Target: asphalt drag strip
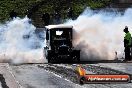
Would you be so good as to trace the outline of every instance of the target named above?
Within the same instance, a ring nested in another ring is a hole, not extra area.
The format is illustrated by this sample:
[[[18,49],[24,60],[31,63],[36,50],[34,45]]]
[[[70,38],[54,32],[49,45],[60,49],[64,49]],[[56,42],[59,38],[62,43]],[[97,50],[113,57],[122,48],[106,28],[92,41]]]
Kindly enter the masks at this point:
[[[0,88],[20,88],[20,86],[16,80],[13,74],[12,73],[10,66],[8,63],[0,63]]]
[[[65,65],[51,64],[47,64],[45,65],[38,65],[39,68],[44,69],[46,70],[54,73],[60,75],[60,76],[69,80],[72,81],[72,82],[77,84],[78,82],[77,76],[78,76],[75,70],[75,67],[70,68],[72,67],[69,65],[68,67],[65,63]]]
[[[88,84],[80,85],[78,81],[78,76],[75,70],[78,64],[29,64],[18,65],[0,64],[0,88],[38,88],[132,88],[132,83],[113,84]],[[79,64],[80,65],[84,68],[85,68],[88,74],[129,74],[131,77],[132,75],[131,71],[131,66],[132,64],[127,64],[121,63],[123,64],[117,64],[113,63],[109,64],[108,63],[106,64]],[[110,68],[110,66],[112,67],[113,65],[113,68]],[[124,71],[119,70],[121,69],[124,70]],[[130,69],[128,69],[129,67]]]
[[[39,68],[47,70],[52,72],[56,74],[61,76],[62,78],[67,79],[76,84],[80,84],[78,82],[77,75],[75,69],[76,65],[70,64],[72,65],[66,64],[49,64],[45,65],[38,65]],[[117,70],[105,67],[98,66],[97,64],[89,64],[91,65],[87,64],[81,64],[82,67],[90,74],[118,74],[116,75],[121,74],[119,75],[124,74],[126,74],[131,76],[132,78],[132,74],[130,74]],[[114,84],[115,83],[111,84],[89,84],[81,85],[82,87],[95,88],[100,88],[98,87],[105,88],[132,88],[132,83],[125,83],[119,84],[121,83]]]
[[[19,81],[19,82],[22,87],[23,88],[85,88],[83,87],[78,85],[68,80],[67,80],[61,76],[58,75],[53,72],[46,70],[45,67],[47,67],[47,64],[26,64],[22,65],[16,65],[18,66],[13,65],[9,66],[12,68],[12,71],[17,81]]]

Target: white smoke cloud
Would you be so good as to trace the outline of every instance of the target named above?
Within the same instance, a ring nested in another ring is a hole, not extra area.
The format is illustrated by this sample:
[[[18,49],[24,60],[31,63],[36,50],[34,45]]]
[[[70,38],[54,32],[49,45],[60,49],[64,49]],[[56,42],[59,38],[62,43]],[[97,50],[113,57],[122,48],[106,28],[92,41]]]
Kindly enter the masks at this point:
[[[36,36],[35,31],[36,27],[33,26],[33,25],[29,23],[30,19],[29,20],[26,16],[24,19],[16,18],[10,21],[6,22],[6,24],[1,24],[0,29],[0,62],[4,62],[19,63],[42,63],[44,62],[43,51],[42,46],[43,48],[43,41],[42,41]]]
[[[64,24],[73,25],[74,28],[76,32],[76,35],[73,37],[75,38],[74,45],[76,48],[81,49],[81,59],[86,60],[114,60],[116,57],[115,52],[117,52],[118,56],[117,54],[118,58],[124,57],[123,56],[124,48],[123,43],[124,45],[123,40],[124,36],[123,29],[127,26],[129,27],[129,31],[132,32],[131,27],[132,29],[132,10],[131,8],[126,10],[122,16],[121,13],[114,12],[100,11],[95,13],[94,11],[88,8],[75,20],[70,20]]]
[[[119,14],[121,13],[113,12],[101,11],[96,13],[88,8],[75,20],[70,20],[63,24],[73,25],[73,26],[75,30],[73,43],[75,47],[81,50],[81,59],[86,60],[111,60],[115,59],[115,52],[119,53],[117,54],[120,59],[123,55],[124,50],[123,43],[123,39],[124,35],[123,30],[125,26],[128,26],[130,31],[132,32],[132,9],[127,9],[123,15]],[[36,28],[31,24],[30,25],[29,20],[26,16],[24,19],[17,18],[7,22],[4,24],[0,24],[0,62],[22,63],[43,63],[47,61],[43,58],[45,58],[43,55],[43,51],[44,41],[41,40],[36,36],[35,31]],[[28,37],[30,38],[25,38]]]

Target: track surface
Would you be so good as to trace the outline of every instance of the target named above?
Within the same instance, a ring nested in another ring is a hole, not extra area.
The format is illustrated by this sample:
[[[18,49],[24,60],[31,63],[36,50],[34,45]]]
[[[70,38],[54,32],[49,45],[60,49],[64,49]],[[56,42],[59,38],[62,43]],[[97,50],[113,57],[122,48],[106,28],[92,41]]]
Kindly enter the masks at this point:
[[[44,68],[57,74],[63,77],[63,78],[67,78],[68,79],[74,83],[75,83],[76,85],[77,81],[75,81],[75,77],[74,72],[72,69],[74,69],[75,66],[73,65],[68,65],[64,64],[66,65],[62,64],[64,65],[60,64],[62,65],[55,65],[41,66],[40,67]],[[92,65],[87,64],[83,65],[85,64],[81,65],[86,69],[89,74],[89,71],[91,75],[91,73],[96,74],[127,74],[127,73],[113,69],[99,66],[96,65],[98,64],[90,64]],[[132,83],[125,84],[125,83],[123,84],[86,84],[81,86],[81,87],[88,88],[132,88]],[[109,64],[108,62],[107,64]]]
[[[16,81],[11,71],[9,64],[5,63],[0,63],[0,88],[9,88],[7,87],[12,88],[19,88],[19,86]]]
[[[132,88],[132,83],[124,84],[89,84],[79,85],[77,82],[76,76],[74,72],[75,66],[76,65],[64,64],[32,64],[14,65],[4,64],[0,64],[0,74],[2,74],[5,80],[5,82],[9,88]],[[128,74],[132,75],[132,64],[130,63],[100,63],[98,64],[85,64],[81,65],[87,70],[87,72],[95,74],[103,74],[101,73],[108,74]],[[2,87],[1,84],[2,83],[0,79],[0,88]]]
[[[76,85],[73,83],[64,79],[65,78],[61,78],[61,77],[54,74],[50,72],[45,71],[44,69],[38,68],[38,65],[22,65],[20,66],[11,66],[16,78],[19,82],[24,88],[81,88],[81,86]]]

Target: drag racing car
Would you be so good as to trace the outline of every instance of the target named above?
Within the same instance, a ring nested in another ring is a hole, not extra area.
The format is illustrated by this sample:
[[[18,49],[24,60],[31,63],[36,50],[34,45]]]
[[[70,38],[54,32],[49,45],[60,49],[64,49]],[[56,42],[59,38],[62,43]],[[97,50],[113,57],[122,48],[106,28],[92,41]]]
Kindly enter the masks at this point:
[[[79,62],[80,60],[80,50],[77,50],[73,48],[72,40],[73,38],[73,27],[71,26],[66,26],[62,25],[64,26],[48,25],[50,26],[46,26],[46,46],[44,48],[44,53],[46,57],[46,58],[48,61],[48,63],[61,62]]]

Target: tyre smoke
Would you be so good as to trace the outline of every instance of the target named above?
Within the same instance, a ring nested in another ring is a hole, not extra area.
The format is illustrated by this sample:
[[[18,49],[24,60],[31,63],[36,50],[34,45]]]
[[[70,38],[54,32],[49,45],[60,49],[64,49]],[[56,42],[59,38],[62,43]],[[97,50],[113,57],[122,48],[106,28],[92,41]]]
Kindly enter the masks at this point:
[[[37,29],[31,24],[30,23],[30,19],[29,19],[26,17],[22,19],[18,18],[15,18],[12,20],[0,25],[0,62],[6,62],[18,64],[21,63],[42,63],[44,62],[43,53],[43,48],[42,50],[43,45],[43,41],[39,39],[35,33],[35,29]]]
[[[132,10],[131,8],[126,10],[123,14],[113,11],[114,12],[102,11],[94,12],[94,11],[88,8],[75,20],[69,20],[65,23],[62,25],[73,25],[73,26],[75,30],[73,37],[74,37],[73,43],[75,48],[81,50],[81,60],[112,60],[116,59],[116,57],[120,58],[123,57],[124,48],[123,43],[123,39],[124,35],[123,30],[127,25],[128,27],[130,32],[132,32]],[[29,22],[31,20],[26,17],[24,19],[16,18],[12,20],[0,25],[0,62],[7,62],[19,64],[20,63],[43,63],[47,61],[44,58],[43,54],[44,40],[39,38],[35,32],[36,28]],[[117,52],[117,56],[116,55]]]
[[[126,10],[123,14],[118,12],[112,11],[100,10],[102,11],[94,11],[88,8],[86,8],[84,12],[75,20],[70,20],[65,23],[65,24],[69,25],[73,25],[74,28],[76,33],[74,35],[74,47],[81,50],[81,59],[84,60],[93,60],[91,61],[98,60],[113,60],[117,58],[117,57],[120,58],[124,57],[123,55],[124,51],[124,47],[123,43],[124,35],[123,28],[124,30],[125,26],[128,26],[130,32],[132,32],[132,13],[132,9],[130,8]]]

